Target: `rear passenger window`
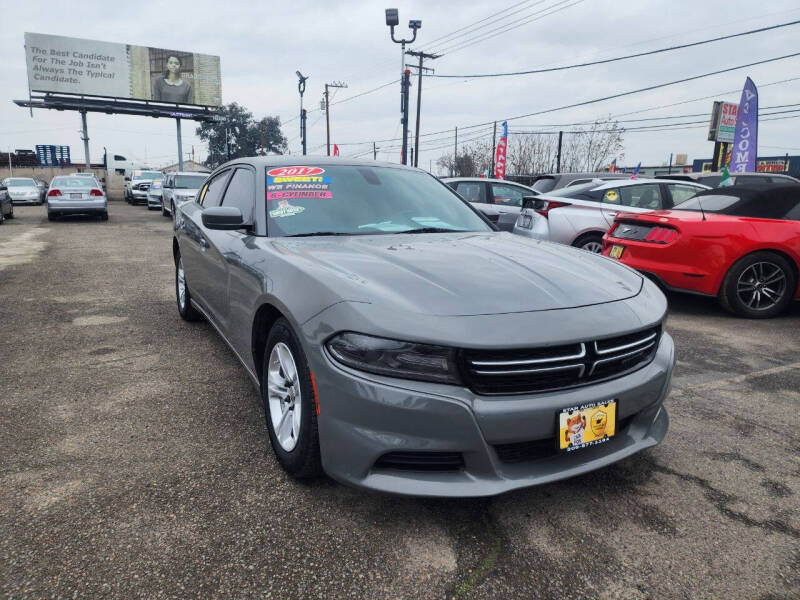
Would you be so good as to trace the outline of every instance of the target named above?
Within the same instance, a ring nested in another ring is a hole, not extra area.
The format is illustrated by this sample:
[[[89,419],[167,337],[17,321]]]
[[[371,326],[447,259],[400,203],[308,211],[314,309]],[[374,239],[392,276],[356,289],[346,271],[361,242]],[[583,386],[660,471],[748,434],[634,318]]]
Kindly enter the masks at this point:
[[[200,203],[204,208],[218,206],[220,205],[222,193],[224,189],[224,185],[227,180],[230,171],[227,170],[217,175],[207,183],[200,193]]]
[[[667,184],[672,197],[673,205],[678,205],[697,194],[698,192],[702,191],[702,188],[695,187],[681,184]]]
[[[663,205],[660,188],[660,184],[643,184],[641,185],[632,185],[619,188],[620,204],[626,206],[652,210],[656,210],[661,209]]]
[[[221,206],[233,206],[239,208],[243,216],[243,222],[252,222],[254,210],[255,190],[255,178],[253,172],[245,168],[238,168],[234,173],[228,186]]]
[[[474,203],[486,203],[485,192],[483,188],[483,184],[479,182],[457,182],[456,192],[468,201]]]

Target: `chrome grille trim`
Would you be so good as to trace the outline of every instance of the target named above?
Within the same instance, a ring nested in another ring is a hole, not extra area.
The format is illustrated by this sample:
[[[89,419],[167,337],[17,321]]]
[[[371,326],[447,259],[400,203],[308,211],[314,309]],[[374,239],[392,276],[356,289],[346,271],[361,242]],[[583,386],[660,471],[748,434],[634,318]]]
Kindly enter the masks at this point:
[[[650,349],[655,345],[655,341],[652,341],[647,345],[629,352],[598,360],[593,363],[589,372],[590,376],[599,365],[627,358],[646,351]]]
[[[575,354],[569,355],[535,359],[499,361],[482,361],[470,360],[469,363],[474,366],[479,366],[484,367],[525,365],[543,364],[548,363],[580,359],[586,357],[586,347],[584,343],[580,343],[580,352]]]
[[[649,342],[657,337],[658,332],[652,332],[650,335],[640,340],[606,349],[601,350],[598,346],[598,341],[594,341],[594,351],[599,355],[613,354]]]
[[[490,375],[494,376],[499,375],[514,375],[563,371],[573,369],[579,369],[578,377],[582,377],[585,370],[585,366],[582,362],[577,364],[565,365],[550,367],[546,367],[531,369],[521,369],[498,371],[495,370],[489,371],[476,370],[472,372],[479,375]]]

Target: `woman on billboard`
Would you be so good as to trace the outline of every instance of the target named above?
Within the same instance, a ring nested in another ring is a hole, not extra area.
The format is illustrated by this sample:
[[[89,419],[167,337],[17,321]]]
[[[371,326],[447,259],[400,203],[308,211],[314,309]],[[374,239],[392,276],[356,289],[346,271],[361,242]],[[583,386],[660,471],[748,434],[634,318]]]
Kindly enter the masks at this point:
[[[191,85],[181,78],[181,62],[178,56],[171,55],[167,58],[166,67],[162,77],[158,77],[153,84],[153,100],[166,102],[183,103],[191,103],[193,100],[193,93]]]

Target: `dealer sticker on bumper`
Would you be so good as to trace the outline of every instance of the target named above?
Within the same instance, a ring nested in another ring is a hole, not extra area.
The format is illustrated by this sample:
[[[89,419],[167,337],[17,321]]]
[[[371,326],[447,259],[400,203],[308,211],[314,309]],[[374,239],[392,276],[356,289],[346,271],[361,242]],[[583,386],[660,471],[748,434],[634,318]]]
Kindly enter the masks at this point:
[[[571,451],[606,442],[616,434],[616,400],[610,400],[604,403],[591,403],[563,409],[558,415],[559,425],[559,450]]]

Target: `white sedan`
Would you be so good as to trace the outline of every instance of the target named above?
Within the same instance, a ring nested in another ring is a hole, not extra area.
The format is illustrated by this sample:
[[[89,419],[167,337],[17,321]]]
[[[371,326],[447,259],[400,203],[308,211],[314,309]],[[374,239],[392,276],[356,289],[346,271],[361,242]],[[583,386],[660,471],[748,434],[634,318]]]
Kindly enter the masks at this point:
[[[601,252],[603,236],[613,223],[617,212],[644,212],[671,208],[709,187],[691,182],[647,179],[631,179],[610,181],[595,180],[589,183],[563,188],[537,197],[535,201],[527,200],[513,228],[513,233],[524,236],[567,244],[592,252]]]

